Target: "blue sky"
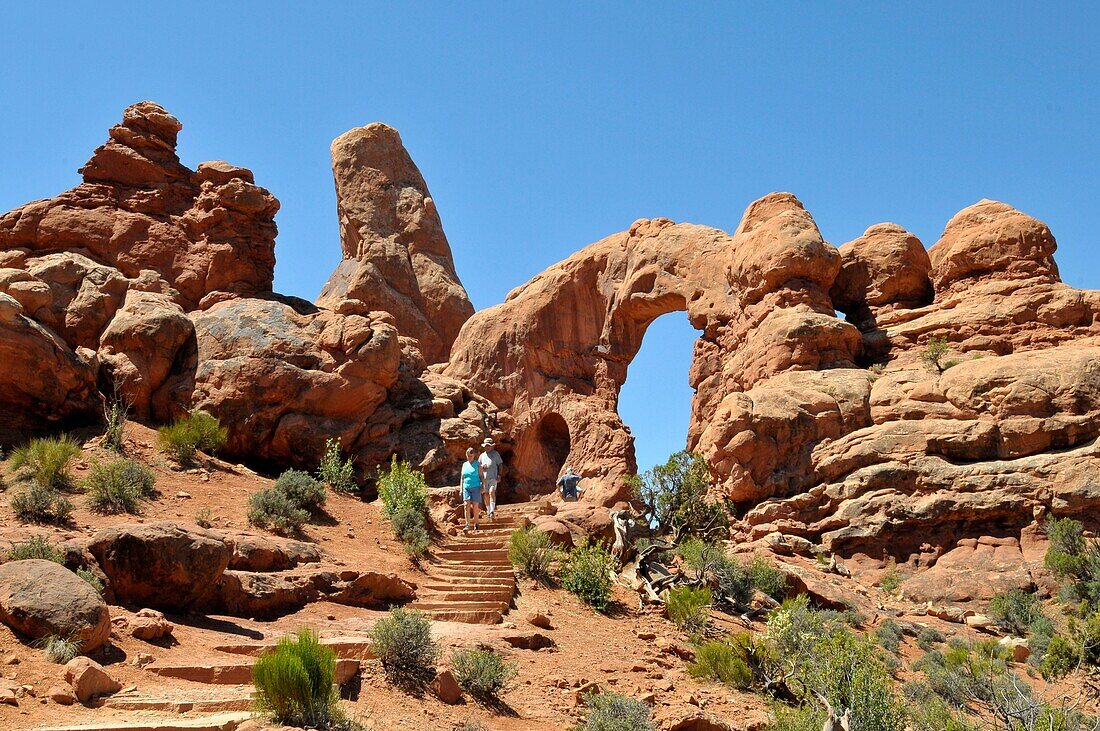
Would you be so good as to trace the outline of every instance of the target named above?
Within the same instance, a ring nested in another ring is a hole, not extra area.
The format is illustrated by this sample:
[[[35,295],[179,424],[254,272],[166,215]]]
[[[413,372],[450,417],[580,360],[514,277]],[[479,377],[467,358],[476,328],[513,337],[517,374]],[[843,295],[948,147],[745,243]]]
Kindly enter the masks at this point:
[[[0,124],[0,211],[77,184],[76,172],[128,104],[145,98],[161,102],[184,123],[179,153],[186,164],[221,158],[247,167],[280,199],[277,290],[313,299],[340,256],[328,148],[334,136],[376,119],[397,127],[429,183],[451,242],[460,275],[478,309],[499,302],[508,290],[574,251],[643,217],[663,216],[732,230],[748,202],[773,190],[792,190],[811,210],[827,239],[839,245],[884,219],[901,223],[931,246],[951,214],[983,197],[1002,199],[1048,222],[1057,237],[1063,279],[1077,286],[1100,287],[1091,220],[1098,193],[1100,57],[1095,38],[1100,12],[1091,4],[825,3],[515,3],[232,3],[145,4],[138,10],[101,10],[90,4],[5,4],[0,17],[7,32],[0,67],[4,104]],[[621,409],[639,441],[639,462],[644,468],[683,446],[690,398],[686,377],[692,334],[682,313],[657,321],[630,373]]]

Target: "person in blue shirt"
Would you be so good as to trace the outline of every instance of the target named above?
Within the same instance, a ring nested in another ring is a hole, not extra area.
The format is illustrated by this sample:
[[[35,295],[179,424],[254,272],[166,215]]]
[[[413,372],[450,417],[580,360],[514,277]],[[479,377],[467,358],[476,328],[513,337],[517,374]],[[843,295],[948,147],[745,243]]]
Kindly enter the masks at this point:
[[[471,516],[473,523],[473,529],[478,531],[478,520],[480,516],[481,490],[482,486],[480,466],[478,462],[476,450],[472,446],[466,450],[466,461],[462,464],[461,477],[461,485],[464,505],[465,531],[469,531],[471,526]]]
[[[556,484],[564,501],[571,502],[578,501],[580,492],[579,483],[584,478],[574,473],[571,467],[566,466],[562,475],[558,480]]]

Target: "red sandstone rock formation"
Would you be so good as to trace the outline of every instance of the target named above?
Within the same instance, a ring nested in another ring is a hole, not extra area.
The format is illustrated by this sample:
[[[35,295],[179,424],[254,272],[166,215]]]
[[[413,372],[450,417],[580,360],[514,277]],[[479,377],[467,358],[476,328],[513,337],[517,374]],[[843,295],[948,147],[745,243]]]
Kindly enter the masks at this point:
[[[404,146],[397,131],[378,122],[346,132],[332,143],[332,158],[344,259],[324,287],[317,304],[336,309],[343,303],[354,302],[360,309],[390,312],[400,334],[414,338],[427,364],[446,361],[452,344],[462,324],[473,314],[473,308],[455,270],[450,248],[425,181]]]

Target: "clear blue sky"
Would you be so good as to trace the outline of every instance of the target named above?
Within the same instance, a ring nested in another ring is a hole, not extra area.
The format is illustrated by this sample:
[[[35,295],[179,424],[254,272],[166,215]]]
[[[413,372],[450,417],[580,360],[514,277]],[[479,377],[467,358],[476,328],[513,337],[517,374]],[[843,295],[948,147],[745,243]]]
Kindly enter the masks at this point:
[[[952,213],[983,197],[1002,199],[1047,221],[1059,240],[1062,276],[1076,286],[1100,287],[1092,221],[1098,196],[1100,92],[1099,12],[1094,4],[985,4],[964,9],[959,3],[691,3],[388,3],[218,3],[97,7],[90,3],[5,5],[0,15],[6,32],[0,69],[0,210],[56,193],[79,182],[76,172],[128,104],[145,98],[160,102],[184,122],[180,152],[185,164],[220,158],[246,166],[280,199],[277,290],[313,299],[340,257],[328,149],[332,139],[349,128],[379,119],[398,128],[429,183],[453,248],[459,273],[478,309],[499,302],[508,290],[581,247],[642,217],[661,216],[733,229],[748,202],[775,189],[795,192],[811,210],[828,240],[842,244],[876,221],[898,221],[931,245]],[[644,468],[684,445],[690,390],[685,382],[693,334],[680,313],[662,318],[648,336],[624,391],[622,412],[639,440],[639,462]]]

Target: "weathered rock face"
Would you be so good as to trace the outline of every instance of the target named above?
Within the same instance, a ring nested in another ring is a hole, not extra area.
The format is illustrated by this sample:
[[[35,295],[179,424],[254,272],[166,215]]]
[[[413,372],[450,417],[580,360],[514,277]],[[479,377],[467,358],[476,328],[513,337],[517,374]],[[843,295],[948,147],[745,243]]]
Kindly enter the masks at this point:
[[[395,130],[378,122],[343,133],[332,143],[332,158],[344,259],[319,295],[318,305],[335,308],[343,301],[354,301],[363,309],[392,313],[399,334],[413,338],[428,365],[446,360],[461,325],[473,314],[473,308],[455,270],[450,248],[428,187]]]
[[[110,633],[110,614],[107,606],[89,583],[59,564],[38,558],[11,562],[0,565],[0,621],[27,637],[37,639],[53,635],[74,639],[80,643],[82,651],[95,650],[106,642]]]

